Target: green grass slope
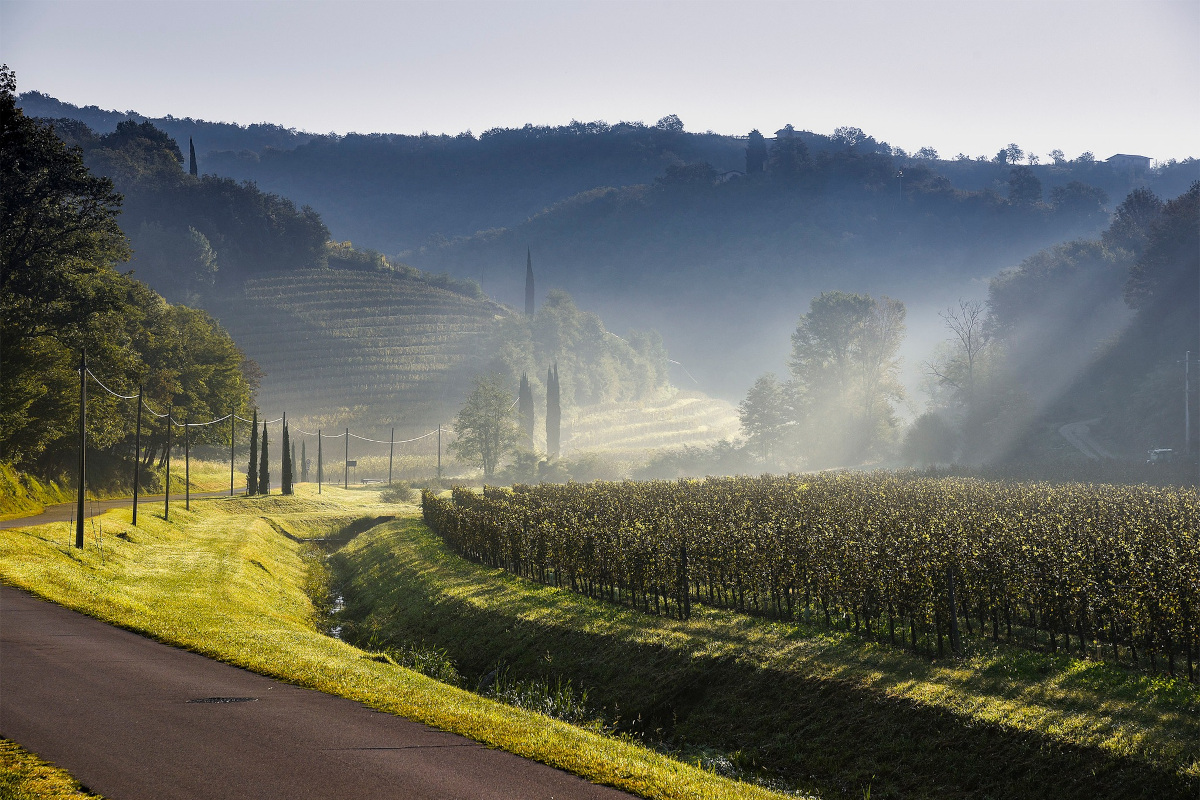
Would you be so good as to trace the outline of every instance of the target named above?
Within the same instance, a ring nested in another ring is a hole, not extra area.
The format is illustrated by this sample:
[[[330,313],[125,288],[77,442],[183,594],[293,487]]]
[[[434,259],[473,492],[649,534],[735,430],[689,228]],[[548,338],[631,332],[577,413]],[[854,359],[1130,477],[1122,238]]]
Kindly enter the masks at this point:
[[[667,758],[644,747],[484,698],[396,665],[382,654],[365,652],[321,633],[311,588],[315,566],[323,563],[310,540],[364,528],[358,519],[400,514],[418,526],[416,507],[378,503],[379,492],[327,489],[318,497],[313,486],[302,486],[295,497],[220,498],[192,502],[192,511],[174,510],[169,524],[156,514],[145,515],[136,528],[129,524],[129,510],[109,512],[96,521],[103,538],[89,534],[83,551],[67,546],[67,523],[5,531],[0,538],[0,580],[74,609],[177,646],[301,686],[350,698],[385,712],[399,714],[648,798],[767,798],[780,796]]]
[[[1200,692],[1183,681],[1168,682],[1099,663],[978,642],[967,658],[930,661],[905,651],[813,625],[782,623],[696,606],[689,621],[654,616],[601,603],[467,562],[453,555],[416,520],[400,519],[356,539],[339,552],[350,635],[402,650],[421,647],[445,650],[469,686],[503,664],[512,680],[535,680],[554,686],[569,681],[623,731],[643,736],[690,759],[738,774],[750,774],[825,798],[1142,798],[1194,798],[1200,786]]]

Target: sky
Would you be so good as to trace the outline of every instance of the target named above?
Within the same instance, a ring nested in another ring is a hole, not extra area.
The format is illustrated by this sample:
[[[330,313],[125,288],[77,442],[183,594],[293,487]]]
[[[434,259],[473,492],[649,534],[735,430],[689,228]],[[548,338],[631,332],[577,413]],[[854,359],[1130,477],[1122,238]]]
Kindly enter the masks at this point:
[[[266,121],[313,132],[479,133],[490,128],[600,120],[653,122],[669,114],[679,115],[688,131],[744,134],[754,127],[769,134],[786,124],[824,134],[846,124],[908,151],[931,146],[943,157],[993,155],[1010,141],[1044,158],[1056,147],[1072,158],[1086,150],[1102,159],[1119,151],[1164,160],[1200,155],[1200,0],[956,0],[952,2],[797,0],[790,2],[672,2],[611,0],[383,2],[273,2],[0,0],[0,58],[16,72],[20,92],[34,89],[78,105],[247,124]]]

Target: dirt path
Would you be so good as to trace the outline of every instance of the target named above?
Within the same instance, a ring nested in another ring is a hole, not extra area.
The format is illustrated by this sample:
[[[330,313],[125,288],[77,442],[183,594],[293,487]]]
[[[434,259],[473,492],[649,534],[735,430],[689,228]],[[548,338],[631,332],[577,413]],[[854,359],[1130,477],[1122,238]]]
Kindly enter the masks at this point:
[[[117,800],[204,798],[208,800],[290,798],[342,800],[351,797],[423,799],[487,798],[627,798],[631,795],[595,785],[563,772],[400,717],[373,711],[355,702],[285,684],[124,631],[8,587],[0,586],[0,734],[67,770],[91,790]]]

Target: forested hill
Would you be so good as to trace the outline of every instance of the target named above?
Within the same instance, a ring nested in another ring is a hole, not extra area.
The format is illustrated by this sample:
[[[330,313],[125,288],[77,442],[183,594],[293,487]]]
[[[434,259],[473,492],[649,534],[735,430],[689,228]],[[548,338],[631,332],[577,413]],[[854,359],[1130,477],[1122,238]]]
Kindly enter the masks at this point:
[[[668,115],[654,124],[577,122],[562,126],[536,126],[452,135],[349,134],[342,136],[305,133],[265,123],[245,126],[174,117],[149,119],[183,146],[193,139],[202,173],[255,182],[265,190],[318,209],[334,237],[392,254],[495,228],[510,228],[568,198],[596,188],[650,184],[671,165],[708,163],[717,174],[747,170],[747,138],[686,131],[680,119]],[[1012,166],[1027,165],[1046,193],[1076,181],[1101,189],[1114,204],[1142,182],[1161,196],[1178,196],[1196,177],[1197,164],[1174,165],[1147,176],[1104,163],[1109,154],[1086,154],[1036,164],[1014,144],[997,152],[941,158],[930,148],[911,155],[850,126],[825,135],[787,127],[779,139],[795,139],[814,158],[845,153],[883,156],[893,177],[900,170],[927,168],[946,178],[954,188],[967,191],[993,190],[1005,197]],[[26,92],[19,98],[30,116],[79,119],[102,135],[124,120],[147,121],[139,113],[76,107],[37,92]]]

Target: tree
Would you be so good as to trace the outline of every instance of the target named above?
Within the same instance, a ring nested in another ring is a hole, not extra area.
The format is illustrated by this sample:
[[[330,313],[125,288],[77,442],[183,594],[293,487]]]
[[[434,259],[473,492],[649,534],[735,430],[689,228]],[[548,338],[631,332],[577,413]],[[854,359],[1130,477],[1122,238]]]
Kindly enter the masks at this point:
[[[292,483],[292,462],[294,454],[292,451],[292,443],[290,440],[288,427],[285,423],[283,429],[281,443],[281,494],[290,496],[293,492]]]
[[[189,137],[189,172],[191,176],[198,177],[198,167],[195,149],[192,139]]]
[[[259,468],[258,459],[258,439],[257,408],[254,408],[250,440],[249,464],[247,475],[247,496],[258,495],[258,472]]]
[[[1132,191],[1117,208],[1109,228],[1104,231],[1101,238],[1102,243],[1111,250],[1124,250],[1136,258],[1144,251],[1148,243],[1153,224],[1160,218],[1163,208],[1163,203],[1153,191],[1145,188],[1139,188]]]
[[[511,394],[504,384],[502,376],[494,374],[475,378],[474,388],[455,420],[454,430],[458,438],[450,444],[450,449],[463,459],[482,467],[485,479],[491,479],[504,456],[513,450],[520,436],[518,428],[512,414],[513,404]]]
[[[807,146],[790,124],[778,132],[769,152],[769,166],[771,173],[783,177],[792,177],[800,173],[809,164],[809,155]]]
[[[655,126],[656,129],[673,133],[682,133],[684,130],[684,124],[680,118],[674,114],[670,114],[658,120]]]
[[[864,143],[870,138],[860,128],[851,126],[841,126],[835,129],[832,137],[833,141],[840,144],[849,149]]]
[[[1051,150],[1049,154],[1054,164],[1060,166],[1068,163],[1063,150],[1057,148],[1052,150]]]
[[[560,454],[561,406],[561,397],[557,362],[552,367],[548,368],[546,385],[547,405],[546,419],[547,439],[547,455],[552,458],[557,458]]]
[[[1018,164],[1024,155],[1022,149],[1015,143],[1009,143],[1006,147],[1004,151],[1007,159],[1007,163],[1012,164]]]
[[[1073,218],[1082,224],[1098,222],[1104,218],[1104,205],[1108,202],[1108,197],[1104,190],[1078,181],[1072,181],[1064,186],[1053,187],[1050,194],[1050,203],[1057,213],[1061,213]]]
[[[1200,272],[1200,181],[1197,181],[1183,194],[1165,204],[1158,219],[1152,223],[1145,248],[1132,269],[1125,290],[1125,300],[1134,309],[1145,309],[1163,301],[1173,301],[1195,313],[1197,292],[1196,282]],[[1193,322],[1190,326],[1189,337],[1194,334],[1196,328]]]
[[[933,362],[927,362],[927,369],[936,380],[953,391],[956,399],[969,411],[974,404],[976,397],[977,364],[987,343],[985,335],[986,307],[982,301],[960,299],[957,308],[952,307],[939,314],[949,332],[952,351],[948,358]]]
[[[1029,206],[1042,202],[1042,184],[1029,166],[1017,166],[1010,170],[1010,176],[1008,182],[1008,199],[1013,205]]]
[[[526,373],[522,373],[519,394],[519,414],[524,435],[524,444],[528,450],[534,451],[534,443],[535,413],[532,389]]]
[[[792,337],[792,353],[790,363],[798,418],[806,444],[824,463],[844,463],[863,458],[872,447],[880,443],[884,427],[893,425],[892,401],[899,398],[897,351],[904,335],[904,304],[884,297],[880,302],[866,295],[827,291],[811,301],[809,312],[801,318]]]
[[[746,172],[748,174],[763,173],[767,159],[767,147],[765,137],[755,128],[749,133],[746,150]]]
[[[308,462],[306,454],[306,440],[301,440],[301,481],[306,483],[309,482],[309,471]]]
[[[925,160],[937,160],[939,157],[938,151],[934,148],[929,146],[921,147],[917,152],[916,157]]]
[[[268,440],[267,423],[264,421],[261,438],[259,470],[258,471],[258,493],[264,495],[269,495],[270,491],[268,447]]]
[[[773,373],[766,373],[758,378],[738,407],[741,426],[747,437],[749,446],[756,451],[763,461],[768,461],[773,451],[778,445],[789,422],[789,416],[784,388]]]

